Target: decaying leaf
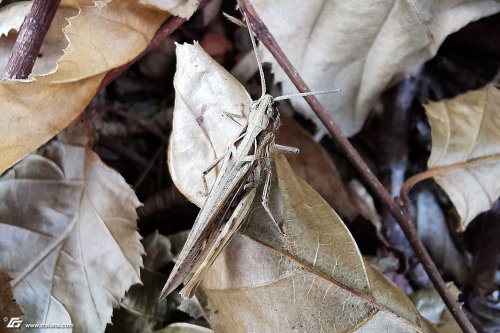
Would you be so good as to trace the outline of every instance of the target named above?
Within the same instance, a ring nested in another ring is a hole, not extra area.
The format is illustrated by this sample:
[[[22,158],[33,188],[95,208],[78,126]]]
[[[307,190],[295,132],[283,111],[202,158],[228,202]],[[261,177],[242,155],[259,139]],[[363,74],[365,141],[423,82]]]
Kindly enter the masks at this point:
[[[132,286],[121,301],[120,306],[113,314],[113,323],[106,328],[106,333],[120,333],[124,332],[135,333],[163,332],[166,328],[173,329],[171,325],[164,328],[165,324],[178,316],[181,311],[190,315],[198,323],[206,324],[203,315],[203,310],[196,297],[183,301],[178,293],[172,293],[168,296],[166,301],[158,302],[158,297],[168,277],[164,273],[166,269],[178,255],[187,237],[188,232],[184,231],[166,237],[156,231],[141,240],[146,252],[144,259],[144,267],[141,271],[142,284]]]
[[[274,212],[280,212],[278,220],[284,233],[280,232],[259,203],[255,207],[243,234],[238,234],[216,261],[204,279],[202,286],[208,301],[208,319],[216,332],[270,332],[298,330],[308,332],[434,332],[434,328],[421,317],[403,292],[385,278],[382,274],[363,259],[352,237],[338,216],[324,200],[300,178],[296,177],[283,156],[276,156],[276,178],[272,187],[272,208]]]
[[[309,1],[295,0],[252,0],[253,5],[292,63],[312,90],[343,89],[341,94],[317,96],[345,134],[351,136],[360,130],[373,103],[380,93],[400,75],[413,66],[420,65],[433,56],[446,37],[471,22],[500,11],[500,2],[489,0],[472,1],[468,0],[447,0],[403,1],[385,0],[367,3],[366,1],[318,0]],[[266,52],[265,60],[274,63],[278,80],[283,82],[284,93],[289,94],[297,91],[276,63],[274,59]],[[307,104],[301,99],[295,99],[291,101],[297,110],[318,123]]]
[[[133,191],[119,174],[106,166],[88,147],[81,145],[82,137],[73,137],[68,131],[64,141],[55,141],[45,147],[44,155],[34,154],[28,156],[3,175],[0,180],[0,265],[6,269],[13,278],[14,296],[22,307],[28,322],[43,323],[74,324],[73,332],[103,332],[111,318],[112,307],[117,305],[129,287],[140,282],[139,270],[142,265],[143,248],[136,230],[136,207],[140,204]]]
[[[469,92],[452,99],[425,105],[426,112],[431,126],[432,142],[432,149],[428,164],[429,168],[445,166],[470,161],[476,159],[500,154],[500,90],[491,85],[480,90]],[[494,158],[491,162],[479,164],[435,177],[436,182],[441,186],[451,199],[461,219],[460,229],[465,229],[469,222],[481,212],[489,210],[500,194],[500,158]]]
[[[346,217],[350,220],[354,220],[359,214],[357,207],[353,203],[353,199],[347,191],[345,186],[333,162],[328,154],[321,146],[313,140],[312,136],[308,133],[292,118],[283,113],[281,114],[282,124],[277,135],[277,143],[284,145],[299,148],[300,153],[287,156],[290,163],[295,172],[309,184],[342,216]]]
[[[2,172],[69,125],[84,109],[95,94],[107,72],[132,60],[147,46],[156,31],[169,15],[155,6],[141,4],[137,1],[117,0],[109,1],[74,1],[63,1],[56,15],[56,20],[45,39],[32,77],[28,80],[10,80],[4,79],[0,81],[0,98],[2,102],[0,109],[0,150],[2,157],[0,164],[0,172]],[[4,68],[16,35],[11,33],[8,37],[0,38],[0,67]],[[172,1],[163,2],[173,12],[187,16],[192,15],[192,1]],[[0,16],[6,15],[13,19],[6,6],[0,9]],[[189,3],[191,10],[186,10],[184,2]],[[183,10],[176,11],[177,5],[182,6]]]
[[[12,291],[12,287],[10,283],[12,279],[9,275],[4,269],[0,267],[0,318],[6,318],[19,317],[23,315],[22,310],[13,297]],[[3,327],[0,327],[0,332],[3,332]],[[0,323],[0,325],[6,325],[1,323]]]
[[[181,301],[178,295],[170,295],[166,302],[158,302],[158,295],[162,289],[167,277],[159,271],[172,262],[173,256],[171,249],[171,244],[169,239],[156,231],[142,240],[147,255],[144,258],[144,267],[141,273],[142,285],[136,285],[132,286],[120,303],[121,310],[113,315],[113,325],[107,329],[107,332],[128,332],[147,333],[163,327],[165,322],[176,309],[176,308]]]

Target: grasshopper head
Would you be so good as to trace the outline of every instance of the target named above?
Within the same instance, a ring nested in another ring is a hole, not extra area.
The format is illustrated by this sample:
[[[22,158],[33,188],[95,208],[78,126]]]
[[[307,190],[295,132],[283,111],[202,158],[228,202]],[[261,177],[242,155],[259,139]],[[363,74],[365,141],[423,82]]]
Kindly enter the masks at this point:
[[[252,103],[251,107],[251,111],[249,115],[249,124],[253,124],[264,130],[273,131],[279,126],[279,114],[275,104],[274,99],[271,95],[265,94],[260,98]]]

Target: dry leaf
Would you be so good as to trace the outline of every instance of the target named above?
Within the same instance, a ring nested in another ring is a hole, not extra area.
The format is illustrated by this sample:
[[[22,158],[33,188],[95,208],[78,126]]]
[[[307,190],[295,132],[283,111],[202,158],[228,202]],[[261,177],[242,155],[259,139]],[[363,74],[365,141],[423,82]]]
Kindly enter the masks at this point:
[[[136,207],[140,204],[133,191],[119,174],[105,165],[89,148],[77,144],[82,138],[74,137],[68,132],[65,142],[53,142],[45,148],[47,157],[36,154],[29,155],[0,178],[0,235],[0,263],[13,277],[14,295],[25,312],[25,323],[45,323],[74,324],[73,332],[103,332],[111,318],[112,307],[117,305],[127,289],[132,285],[140,282],[139,269],[142,264],[143,249],[136,228]]]
[[[196,205],[201,206],[205,199],[202,173],[216,160],[216,156],[222,156],[241,131],[241,127],[226,114],[235,114],[246,117],[251,103],[251,98],[241,84],[237,81],[221,66],[206,54],[199,44],[193,44],[177,45],[177,68],[174,80],[174,86],[176,91],[172,133],[169,141],[168,158],[169,170],[174,183],[185,196]],[[207,182],[210,189],[215,179],[219,167],[207,175]]]
[[[296,121],[282,113],[281,116],[282,124],[277,135],[277,143],[288,146],[296,147],[300,149],[300,154],[291,154],[287,157],[295,173],[305,180],[310,185],[341,215],[352,221],[359,215],[358,209],[353,203],[352,198],[347,191],[333,162],[327,152],[317,143],[313,139]]]
[[[380,93],[400,75],[412,67],[423,63],[434,55],[446,37],[471,22],[500,11],[500,3],[492,0],[447,0],[403,1],[385,0],[367,3],[366,1],[318,0],[309,1],[295,0],[252,0],[253,5],[295,67],[313,91],[340,88],[343,92],[339,94],[317,96],[345,134],[351,136],[358,132],[362,126],[372,105]],[[285,94],[295,93],[296,89],[267,52],[264,60],[274,62],[278,81],[283,81],[283,89]],[[291,101],[297,110],[318,123],[308,105],[301,99],[295,99]]]
[[[208,299],[208,319],[216,332],[289,332],[295,329],[306,332],[433,332],[433,327],[421,317],[403,292],[363,259],[352,237],[338,216],[320,196],[300,178],[296,177],[283,156],[276,156],[276,181],[273,182],[271,204],[275,212],[281,212],[279,221],[285,234],[282,236],[258,202],[242,235],[238,234],[216,261],[202,283],[203,290]]]
[[[165,11],[167,11],[173,15],[185,18],[189,18],[196,10],[199,4],[199,0],[171,0],[167,1],[163,0],[140,0],[141,3],[148,5],[154,6]]]
[[[172,261],[171,244],[168,238],[155,231],[155,232],[145,238],[142,242],[146,252],[144,259],[144,268],[141,272],[142,285],[136,285],[132,286],[120,303],[121,310],[113,315],[113,325],[107,328],[106,332],[129,332],[146,333],[163,327],[165,321],[175,310],[180,301],[179,295],[170,295],[166,302],[158,302],[158,294],[160,293],[168,277],[159,271]]]
[[[2,102],[0,109],[0,150],[2,154],[0,172],[2,172],[66,127],[81,113],[95,94],[107,72],[132,60],[146,47],[159,27],[167,18],[169,14],[151,5],[142,5],[135,1],[120,0],[106,1],[96,1],[94,6],[85,6],[89,1],[63,1],[41,49],[41,56],[35,65],[33,76],[30,80],[0,80],[0,98]],[[194,1],[172,1],[162,2],[174,12],[188,16],[192,13]],[[8,37],[0,38],[0,68],[6,63],[15,35],[10,33]],[[6,7],[2,7],[0,13],[4,12]],[[76,5],[82,6],[79,12]]]
[[[0,267],[0,316],[0,320],[4,320],[3,318],[21,317],[23,314],[22,310],[13,297],[12,291],[12,287],[10,283],[12,279],[9,275],[4,269]],[[0,332],[3,332],[3,327],[0,327]],[[6,323],[1,323],[0,325],[6,325]]]
[[[469,92],[449,100],[424,105],[431,126],[432,148],[428,163],[429,168],[439,167],[467,161],[500,153],[500,90],[491,85],[480,90]],[[500,160],[496,159],[491,162],[473,166],[448,173],[434,178],[437,183],[441,186],[451,199],[461,219],[460,229],[464,230],[470,221],[480,213],[489,210],[500,194]]]

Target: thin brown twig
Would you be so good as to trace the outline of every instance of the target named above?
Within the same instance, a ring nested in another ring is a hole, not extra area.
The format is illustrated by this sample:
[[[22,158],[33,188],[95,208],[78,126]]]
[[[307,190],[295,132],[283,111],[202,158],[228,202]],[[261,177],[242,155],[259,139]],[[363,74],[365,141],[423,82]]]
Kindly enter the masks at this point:
[[[188,20],[186,18],[178,17],[174,16],[169,18],[158,30],[155,34],[147,47],[135,58],[128,63],[124,65],[114,69],[107,73],[103,80],[99,89],[99,91],[103,90],[106,86],[122,74],[126,70],[131,67],[134,63],[140,59],[169,36],[183,24]],[[197,10],[202,8],[212,0],[201,0],[198,6]]]
[[[4,70],[4,76],[9,78],[20,79],[24,79],[28,77],[32,70],[39,53],[42,44],[46,34],[51,24],[61,0],[35,0],[28,15],[25,18],[20,28],[19,33],[14,46],[12,50],[7,64]]]
[[[153,155],[148,164],[141,174],[137,179],[134,184],[133,188],[136,189],[140,186],[148,174],[151,170],[153,168],[154,164],[159,157],[162,151],[165,149],[163,145],[161,145],[156,151]]]
[[[113,106],[111,105],[105,105],[99,104],[94,106],[96,109],[105,111],[119,116],[122,118],[128,119],[132,121],[137,123],[137,125],[143,128],[152,134],[163,140],[165,139],[166,135],[162,133],[162,131],[154,124],[140,116],[134,114]]]
[[[409,207],[409,193],[414,186],[418,183],[424,180],[441,175],[449,173],[456,170],[470,168],[479,165],[500,160],[500,154],[494,154],[474,159],[464,162],[429,169],[424,172],[415,175],[407,179],[403,185],[400,191],[400,196],[405,206],[405,207]]]
[[[305,99],[325,126],[332,137],[341,148],[346,156],[358,171],[376,196],[389,210],[403,230],[407,238],[438,292],[465,333],[476,333],[475,329],[461,307],[448,290],[442,278],[419,237],[412,223],[409,213],[396,203],[391,196],[354,148],[333,121],[324,108],[314,96],[306,96]],[[265,45],[300,92],[306,92],[310,91],[307,86],[281,49],[272,35],[258,15],[248,0],[238,0],[240,10],[247,15],[251,28],[256,34],[261,42]]]

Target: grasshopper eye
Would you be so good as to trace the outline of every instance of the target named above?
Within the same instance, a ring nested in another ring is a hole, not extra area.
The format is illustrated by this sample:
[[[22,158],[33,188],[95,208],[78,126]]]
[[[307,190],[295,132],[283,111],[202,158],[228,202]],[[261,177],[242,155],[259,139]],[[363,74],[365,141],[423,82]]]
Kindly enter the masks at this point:
[[[279,113],[277,107],[279,104],[279,102],[273,102],[271,106],[269,107],[268,108],[267,113],[270,118],[274,120],[276,120],[279,115]]]

